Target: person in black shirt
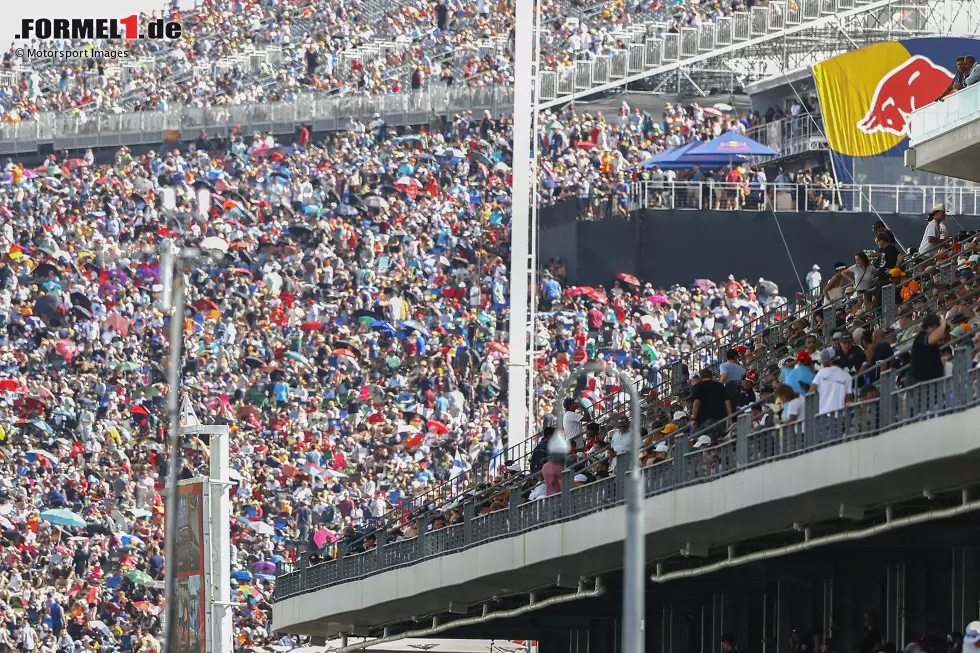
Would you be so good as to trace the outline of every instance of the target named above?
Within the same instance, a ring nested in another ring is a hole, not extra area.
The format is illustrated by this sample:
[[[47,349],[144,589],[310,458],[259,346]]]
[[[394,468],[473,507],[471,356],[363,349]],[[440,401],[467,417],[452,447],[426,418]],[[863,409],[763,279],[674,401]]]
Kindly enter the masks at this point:
[[[880,268],[885,271],[900,267],[904,261],[904,256],[895,244],[894,238],[889,231],[877,233],[876,239],[879,249],[878,259]],[[878,277],[880,283],[889,278],[887,274],[879,274]]]
[[[734,388],[728,388],[734,411],[738,410],[751,404],[756,401],[756,395],[754,387],[759,378],[758,373],[754,370],[750,370],[745,375],[739,384]]]
[[[883,639],[880,631],[876,627],[874,615],[868,611],[863,614],[863,626],[865,633],[858,648],[859,653],[878,653],[883,650]]]
[[[883,330],[879,329],[871,333],[867,331],[864,334],[865,346],[865,350],[871,369],[868,378],[869,382],[876,382],[880,376],[881,372],[886,371],[889,367],[887,362],[894,357],[894,351],[887,339],[886,333]]]
[[[448,23],[448,9],[444,1],[445,0],[440,0],[436,8],[437,28],[441,31],[445,31]]]
[[[851,333],[845,332],[841,336],[841,341],[837,353],[842,359],[842,367],[847,370],[853,373],[860,371],[868,362],[863,349],[854,346],[853,338]]]
[[[940,352],[940,345],[946,336],[946,323],[937,314],[931,313],[922,318],[922,329],[915,337],[911,350],[911,358],[910,367],[906,377],[906,388],[922,382],[940,378],[944,375],[944,367]]]
[[[541,470],[548,459],[548,444],[550,439],[556,431],[557,418],[551,413],[544,415],[543,422],[544,422],[541,437],[532,452],[530,463],[530,472],[533,474]]]
[[[716,422],[726,420],[733,411],[733,404],[724,385],[713,378],[713,371],[706,367],[699,374],[701,380],[692,390],[693,407],[692,412],[692,430],[696,431],[707,427]]]

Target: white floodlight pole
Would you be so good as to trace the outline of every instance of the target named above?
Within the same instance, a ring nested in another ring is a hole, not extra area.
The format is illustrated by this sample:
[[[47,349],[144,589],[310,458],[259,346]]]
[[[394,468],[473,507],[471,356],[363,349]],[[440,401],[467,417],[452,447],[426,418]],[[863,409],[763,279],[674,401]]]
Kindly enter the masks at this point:
[[[530,428],[527,419],[529,381],[528,346],[529,248],[531,185],[531,152],[533,97],[532,57],[533,53],[533,0],[516,1],[515,21],[513,175],[512,198],[510,290],[510,340],[508,376],[508,445],[512,447],[528,439]]]

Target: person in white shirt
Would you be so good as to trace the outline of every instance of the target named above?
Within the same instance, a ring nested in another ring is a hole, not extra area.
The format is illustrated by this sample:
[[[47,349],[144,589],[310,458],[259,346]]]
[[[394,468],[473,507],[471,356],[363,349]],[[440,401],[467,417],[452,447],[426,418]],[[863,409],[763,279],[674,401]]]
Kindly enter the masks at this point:
[[[581,403],[576,399],[565,399],[565,412],[563,416],[562,429],[563,427],[565,440],[570,443],[573,443],[580,433],[583,416],[580,411],[582,407]]]
[[[814,264],[810,272],[806,276],[806,280],[810,294],[814,297],[818,297],[822,287],[822,277],[819,265]]]
[[[811,389],[816,389],[819,397],[819,413],[821,414],[838,411],[844,408],[845,404],[853,398],[852,387],[852,379],[849,373],[843,369],[843,359],[836,355],[831,361],[831,365],[821,368],[811,382]]]
[[[924,254],[928,253],[935,249],[937,245],[948,237],[948,233],[947,228],[944,222],[945,218],[945,205],[941,203],[935,206],[931,213],[931,219],[928,223],[924,232],[922,240],[919,246],[919,253]]]

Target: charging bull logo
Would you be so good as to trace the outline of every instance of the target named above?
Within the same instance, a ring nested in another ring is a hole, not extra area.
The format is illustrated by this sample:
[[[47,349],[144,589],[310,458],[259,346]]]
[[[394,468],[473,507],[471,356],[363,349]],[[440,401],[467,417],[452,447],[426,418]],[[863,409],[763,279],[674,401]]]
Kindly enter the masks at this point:
[[[867,135],[882,132],[903,137],[909,134],[909,117],[912,112],[933,102],[946,88],[954,76],[947,69],[936,65],[928,57],[917,55],[910,58],[883,76],[876,87],[870,107],[864,117],[857,124],[858,129]]]

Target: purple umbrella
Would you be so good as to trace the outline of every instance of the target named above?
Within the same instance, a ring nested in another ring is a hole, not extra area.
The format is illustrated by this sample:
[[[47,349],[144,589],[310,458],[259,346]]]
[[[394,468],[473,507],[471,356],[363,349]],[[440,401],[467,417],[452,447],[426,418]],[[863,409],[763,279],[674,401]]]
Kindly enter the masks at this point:
[[[697,279],[694,281],[694,285],[703,291],[705,291],[717,287],[713,281],[706,279]]]
[[[276,565],[269,561],[264,560],[260,560],[252,565],[252,570],[257,573],[266,574],[275,574],[276,570]]]

